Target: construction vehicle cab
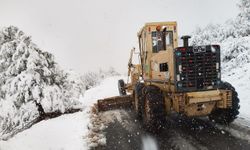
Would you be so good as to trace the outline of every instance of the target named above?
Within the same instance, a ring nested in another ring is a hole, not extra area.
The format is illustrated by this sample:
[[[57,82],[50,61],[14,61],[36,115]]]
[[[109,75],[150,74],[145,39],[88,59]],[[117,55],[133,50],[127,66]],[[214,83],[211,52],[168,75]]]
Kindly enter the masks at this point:
[[[171,64],[173,64],[173,60],[171,60],[171,54],[173,54],[173,50],[178,46],[178,42],[177,30],[177,26],[176,22],[170,22],[166,23],[148,23],[142,28],[138,34],[139,41],[139,45],[141,56],[141,60],[143,68],[143,76],[144,80],[150,80],[152,79],[165,81],[163,80],[168,80],[173,77],[174,69]]]
[[[138,117],[142,119],[144,124],[151,127],[160,124],[165,117],[172,112],[176,112],[190,117],[199,116],[208,116],[211,120],[222,123],[230,123],[236,118],[239,113],[239,100],[237,96],[237,93],[231,84],[221,81],[220,49],[220,45],[211,45],[189,46],[188,42],[189,36],[183,36],[183,47],[178,47],[177,22],[157,22],[153,23],[146,23],[144,27],[138,32],[140,64],[133,64],[131,60],[133,55],[134,49],[131,51],[131,55],[128,67],[128,75],[130,78],[130,82],[125,84],[123,80],[118,81],[119,91],[123,90],[121,95],[125,96],[127,92],[132,94],[127,96],[126,103],[130,101]],[[114,100],[122,106],[122,98],[118,98]],[[97,102],[100,104],[106,100],[101,100]]]

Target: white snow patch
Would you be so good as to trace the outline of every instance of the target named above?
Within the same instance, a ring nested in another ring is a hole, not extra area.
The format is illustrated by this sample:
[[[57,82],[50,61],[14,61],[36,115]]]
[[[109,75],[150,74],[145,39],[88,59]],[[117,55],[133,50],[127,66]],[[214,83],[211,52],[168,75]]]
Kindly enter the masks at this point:
[[[103,132],[107,127],[108,125],[116,120],[120,122],[126,129],[130,130],[132,128],[129,128],[131,124],[131,123],[127,121],[124,118],[128,117],[128,113],[122,110],[117,110],[109,111],[97,114],[96,106],[93,105],[96,104],[97,100],[119,95],[118,89],[117,86],[118,80],[124,78],[125,80],[125,77],[118,76],[116,77],[111,77],[104,80],[99,86],[92,88],[84,93],[86,94],[82,100],[81,98],[81,102],[88,108],[89,118],[91,118],[88,124],[89,131],[85,136],[87,143],[88,147],[92,147],[92,148],[96,147],[100,145],[106,145],[106,140],[105,133]]]
[[[223,76],[224,79],[232,84],[235,88],[239,95],[238,94],[240,101],[240,112],[239,116],[244,118],[250,121],[250,117],[249,119],[250,113],[250,102],[249,98],[250,88],[249,84],[250,82],[250,64],[247,64],[242,67],[235,68],[229,72],[225,72]],[[248,124],[249,125],[250,127],[250,124]]]
[[[93,106],[93,104],[97,102],[98,99],[109,98],[107,97],[117,96],[119,95],[118,86],[117,88],[118,80],[126,77],[115,76],[117,77],[111,77],[104,80],[99,86],[92,88],[91,89],[86,91],[84,95],[83,99],[81,99],[81,102],[86,106]]]
[[[64,115],[54,119],[45,120],[18,134],[9,140],[7,141],[0,141],[0,149],[3,150],[60,150],[82,150],[87,149],[87,145],[83,138],[83,134],[88,132],[87,126],[88,118],[85,111],[76,113]]]

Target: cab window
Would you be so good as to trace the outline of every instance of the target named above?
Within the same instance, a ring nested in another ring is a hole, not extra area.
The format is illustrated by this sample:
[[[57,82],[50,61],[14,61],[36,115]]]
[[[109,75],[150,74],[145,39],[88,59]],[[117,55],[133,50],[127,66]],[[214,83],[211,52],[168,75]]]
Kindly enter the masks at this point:
[[[171,31],[167,31],[165,34],[166,46],[173,46],[173,32]]]
[[[166,32],[158,31],[153,31],[152,34],[152,49],[153,53],[156,53],[162,50],[166,50],[168,46],[173,46],[173,32],[171,31],[164,31]]]

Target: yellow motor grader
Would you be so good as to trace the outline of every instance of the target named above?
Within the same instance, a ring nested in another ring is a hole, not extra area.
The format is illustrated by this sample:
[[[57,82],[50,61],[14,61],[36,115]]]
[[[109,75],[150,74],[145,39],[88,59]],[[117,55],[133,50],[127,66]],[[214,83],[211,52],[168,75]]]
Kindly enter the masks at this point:
[[[210,120],[219,123],[229,124],[235,119],[239,113],[239,102],[238,95],[234,87],[230,84],[221,80],[220,45],[215,45],[189,46],[188,41],[191,36],[184,36],[180,38],[183,40],[183,47],[178,47],[177,22],[155,22],[153,23],[146,23],[144,27],[138,32],[139,48],[139,64],[133,64],[132,59],[135,49],[131,49],[131,56],[128,65],[128,74],[130,83],[126,83],[122,80],[118,80],[118,87],[120,96],[108,98],[102,100],[98,100],[98,110],[103,111],[127,107],[133,108],[137,115],[142,121],[145,126],[155,126],[160,125],[171,112],[176,112],[189,117],[204,116],[208,116]]]

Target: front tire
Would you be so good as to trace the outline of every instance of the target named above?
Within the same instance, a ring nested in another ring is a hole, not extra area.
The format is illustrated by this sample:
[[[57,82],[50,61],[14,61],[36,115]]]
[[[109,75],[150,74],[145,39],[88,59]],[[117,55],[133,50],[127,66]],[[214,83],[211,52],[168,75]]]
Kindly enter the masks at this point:
[[[143,95],[142,91],[144,87],[144,84],[139,82],[135,85],[135,89],[134,93],[135,93],[134,99],[135,97],[134,109],[136,113],[136,117],[140,120],[142,119],[142,109],[143,105],[142,107],[143,101]]]
[[[144,93],[145,99],[144,97],[143,112],[143,124],[146,129],[150,131],[156,131],[162,128],[165,121],[165,117],[164,100],[163,94],[161,93],[160,89],[154,86],[148,86],[144,88]]]
[[[240,109],[238,94],[235,89],[230,83],[226,82],[222,82],[220,88],[221,89],[227,90],[231,90],[232,92],[232,106],[231,108],[223,109],[217,109],[212,112],[209,116],[209,118],[210,120],[220,124],[227,124],[227,125],[234,121],[237,117],[239,113],[239,107]]]
[[[122,96],[127,95],[125,87],[125,84],[124,80],[120,79],[122,80],[118,80],[118,89],[120,96]]]

